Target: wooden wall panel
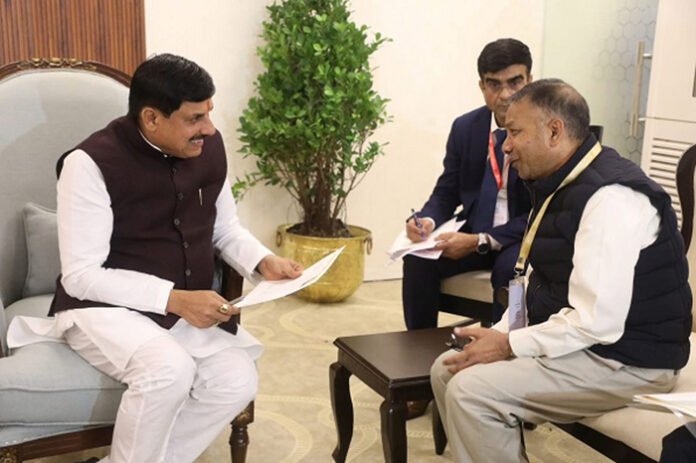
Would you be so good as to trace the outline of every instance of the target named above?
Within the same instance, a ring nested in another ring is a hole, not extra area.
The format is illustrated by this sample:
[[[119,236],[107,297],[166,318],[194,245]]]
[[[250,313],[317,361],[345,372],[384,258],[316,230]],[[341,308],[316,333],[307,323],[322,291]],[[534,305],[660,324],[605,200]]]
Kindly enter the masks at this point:
[[[0,0],[0,65],[33,58],[74,58],[80,60],[98,61],[131,74],[140,62],[145,59],[144,0]]]

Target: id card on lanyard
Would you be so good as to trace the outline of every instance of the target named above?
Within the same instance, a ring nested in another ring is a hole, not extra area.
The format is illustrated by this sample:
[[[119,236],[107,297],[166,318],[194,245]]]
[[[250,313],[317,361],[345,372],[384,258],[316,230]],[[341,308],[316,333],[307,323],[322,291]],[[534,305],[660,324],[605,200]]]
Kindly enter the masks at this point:
[[[508,331],[510,331],[527,326],[526,295],[526,288],[525,277],[520,275],[512,279],[509,283]]]
[[[520,253],[515,266],[515,277],[509,282],[509,296],[508,323],[509,331],[527,326],[526,293],[526,282],[523,274],[532,244],[543,216],[551,200],[556,192],[576,179],[600,153],[602,148],[598,141],[586,154],[581,160],[570,172],[560,184],[546,199],[540,208],[533,222],[529,224],[522,241]],[[529,212],[531,218],[533,210]]]

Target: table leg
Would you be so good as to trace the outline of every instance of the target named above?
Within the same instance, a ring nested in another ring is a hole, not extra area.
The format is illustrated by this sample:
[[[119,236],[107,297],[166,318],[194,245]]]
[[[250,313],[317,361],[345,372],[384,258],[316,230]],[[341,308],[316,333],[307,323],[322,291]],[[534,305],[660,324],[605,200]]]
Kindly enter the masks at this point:
[[[436,455],[442,455],[446,446],[447,442],[447,437],[445,433],[444,427],[440,416],[436,401],[433,399],[432,418],[432,429]]]
[[[406,426],[407,408],[406,403],[391,403],[385,401],[380,405],[382,443],[386,463],[404,463],[407,461],[406,440]]]
[[[353,407],[350,395],[349,380],[352,373],[337,361],[330,366],[330,391],[332,407],[338,436],[336,447],[332,454],[334,461],[338,463],[344,463],[346,459],[347,453],[352,437],[354,422]]]

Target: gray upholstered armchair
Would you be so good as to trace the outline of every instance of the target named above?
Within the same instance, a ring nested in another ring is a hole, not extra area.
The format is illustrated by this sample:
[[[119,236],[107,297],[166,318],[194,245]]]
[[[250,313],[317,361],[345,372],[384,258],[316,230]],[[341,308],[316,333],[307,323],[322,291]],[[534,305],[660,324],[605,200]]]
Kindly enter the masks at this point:
[[[55,165],[58,157],[94,131],[104,126],[111,120],[126,113],[129,78],[125,73],[100,64],[54,59],[9,64],[0,69],[0,345],[0,461],[12,463],[35,458],[102,446],[110,444],[114,419],[124,386],[93,368],[62,343],[44,342],[30,345],[8,352],[6,341],[7,325],[17,315],[46,316],[60,269],[55,218]],[[253,402],[234,422],[230,441],[233,462],[244,462],[248,440],[246,425],[253,420]],[[232,299],[241,293],[241,278],[227,268],[223,295]]]

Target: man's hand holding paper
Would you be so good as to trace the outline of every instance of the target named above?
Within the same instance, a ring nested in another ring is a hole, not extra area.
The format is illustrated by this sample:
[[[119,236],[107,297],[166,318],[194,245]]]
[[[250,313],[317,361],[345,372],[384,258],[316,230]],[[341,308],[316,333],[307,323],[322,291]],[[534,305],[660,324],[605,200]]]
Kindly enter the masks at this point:
[[[286,259],[286,263],[291,262],[298,266],[300,274],[294,278],[272,279],[267,279],[261,282],[249,293],[239,300],[231,301],[230,304],[237,308],[242,308],[280,298],[289,295],[306,287],[318,281],[329,269],[333,264],[344,248],[342,247],[332,252],[318,261],[307,269],[302,269],[301,266],[293,261]]]
[[[262,259],[258,266],[258,270],[266,280],[279,280],[287,278],[294,279],[302,275],[304,267],[298,263],[290,259],[270,254]]]
[[[225,299],[214,291],[208,290],[172,290],[169,297],[166,310],[167,312],[176,314],[183,318],[192,325],[201,328],[205,328],[229,321],[230,317],[238,313],[238,309],[234,307],[230,307],[229,312],[223,313],[218,310],[221,305],[226,303]]]
[[[418,228],[414,219],[410,219],[407,223],[406,230],[399,233],[391,247],[388,253],[390,257],[390,263],[410,254],[429,259],[438,259],[442,253],[442,250],[434,249],[438,243],[439,236],[446,233],[455,232],[460,229],[465,221],[457,221],[455,217],[439,226],[436,230],[433,230],[434,225],[430,219],[424,218],[418,220],[423,228]],[[425,237],[424,239],[419,236],[422,229]],[[413,222],[413,228],[411,228],[411,222]]]
[[[472,234],[459,232],[449,232],[436,235],[435,240],[437,243],[434,250],[443,252],[441,256],[452,259],[458,259],[475,252],[478,242],[478,238],[476,234]]]
[[[418,220],[420,227],[416,222],[415,218],[410,218],[406,224],[406,235],[412,242],[417,243],[426,240],[434,230],[434,221],[429,218],[421,218]]]

